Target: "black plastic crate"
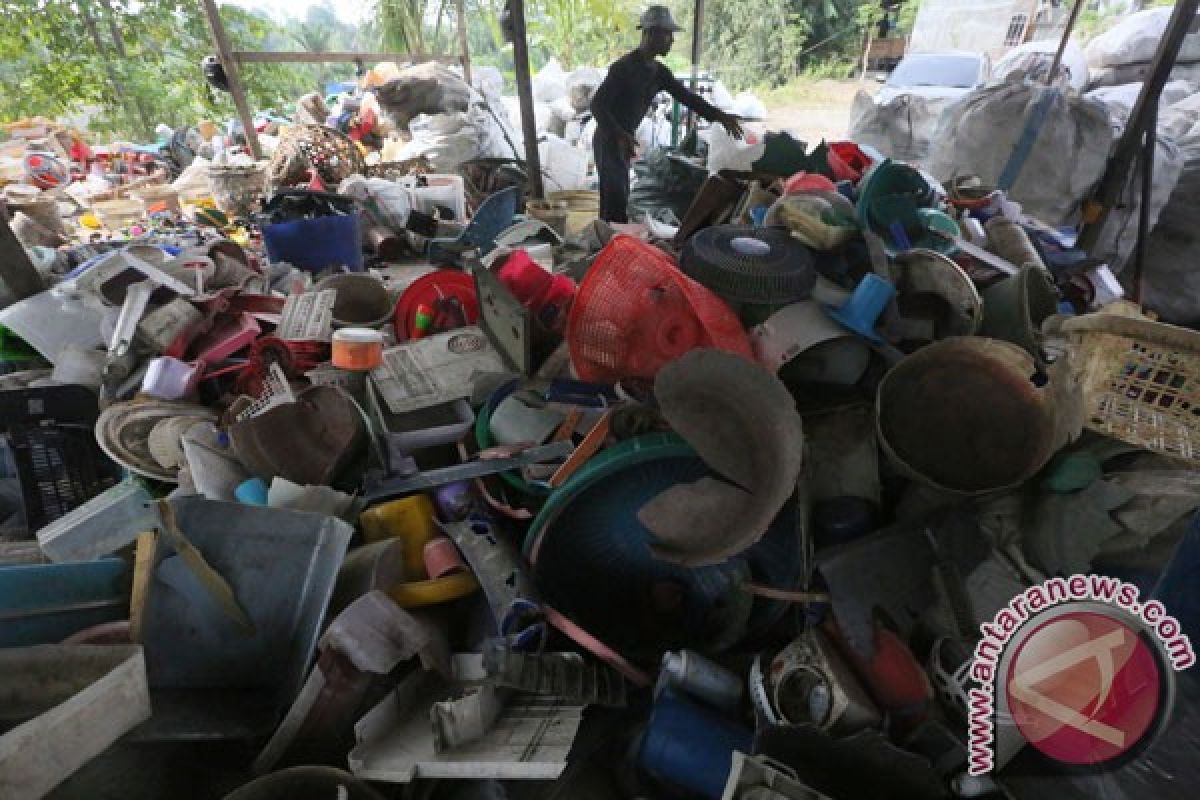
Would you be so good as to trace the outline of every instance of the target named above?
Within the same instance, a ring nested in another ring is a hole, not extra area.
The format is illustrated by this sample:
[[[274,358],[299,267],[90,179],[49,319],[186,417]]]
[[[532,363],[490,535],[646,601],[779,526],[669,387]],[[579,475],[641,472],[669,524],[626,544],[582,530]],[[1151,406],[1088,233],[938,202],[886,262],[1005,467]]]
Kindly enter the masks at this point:
[[[5,430],[21,488],[27,529],[32,533],[69,512],[118,482],[122,476],[121,469],[105,455],[95,440],[94,427],[98,412],[96,395],[82,386],[58,386],[5,391],[0,391],[0,425]]]
[[[33,428],[10,428],[9,443],[21,488],[27,528],[31,533],[61,517],[119,481],[121,477],[119,468],[107,458],[97,444],[91,427],[64,425],[46,425]]]

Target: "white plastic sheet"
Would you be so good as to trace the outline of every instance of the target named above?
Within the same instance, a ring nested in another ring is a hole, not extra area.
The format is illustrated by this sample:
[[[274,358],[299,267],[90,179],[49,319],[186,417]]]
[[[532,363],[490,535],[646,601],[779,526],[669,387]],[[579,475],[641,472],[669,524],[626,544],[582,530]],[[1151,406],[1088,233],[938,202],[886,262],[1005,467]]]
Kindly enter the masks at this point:
[[[534,110],[535,124],[537,132],[544,132],[550,128],[553,120],[554,114],[552,106],[547,103],[534,101]],[[503,106],[512,127],[519,135],[522,130],[521,115],[519,99],[514,96],[504,96],[503,101]]]
[[[1186,101],[1192,96],[1192,85],[1181,81],[1173,81],[1165,86],[1159,102],[1166,107],[1160,116],[1153,171],[1148,223],[1153,230],[1184,169],[1185,157],[1171,135],[1165,135],[1164,123],[1170,123],[1172,128],[1187,130],[1195,119],[1195,111],[1200,109],[1194,102],[1175,109],[1175,104]],[[1132,170],[1121,200],[1108,218],[1095,254],[1108,261],[1118,273],[1129,261],[1136,243],[1141,202],[1141,163]],[[1142,88],[1142,83],[1133,83],[1090,91],[1086,96],[1103,104],[1109,112],[1114,131],[1119,136]]]
[[[977,90],[947,110],[939,125],[928,160],[929,172],[945,183],[957,176],[977,174],[985,185],[996,185],[1025,129],[1025,120],[1044,92],[1054,92],[1020,174],[1009,192],[1010,199],[1021,204],[1026,212],[1050,225],[1070,224],[1075,220],[1081,202],[1103,173],[1115,137],[1106,108],[1092,99],[1024,83],[987,87]]]
[[[1195,93],[1164,107],[1160,106],[1158,125],[1159,134],[1175,140],[1182,145],[1184,139],[1189,137],[1189,133],[1200,119],[1200,93]]]
[[[551,115],[546,131],[560,137],[565,136],[566,127],[569,121],[575,118],[576,111],[567,98],[563,97],[550,105]]]
[[[1043,80],[1051,65],[1060,40],[1056,39],[1028,42],[1010,50],[993,65],[989,83],[1005,83],[1025,77],[1034,80]],[[1073,36],[1064,51],[1061,67],[1068,85],[1077,92],[1082,92],[1087,88],[1089,77],[1088,65],[1083,49]]]
[[[941,117],[954,101],[950,98],[903,94],[883,104],[877,104],[871,96],[859,90],[851,106],[848,138],[863,146],[872,147],[887,157],[916,164],[925,164]]]
[[[755,95],[749,92],[741,92],[734,99],[732,113],[747,119],[762,120],[766,118],[768,112],[764,103]]]
[[[1095,69],[1150,61],[1166,31],[1168,21],[1173,9],[1166,7],[1143,11],[1130,15],[1115,26],[1091,41],[1085,51],[1089,66]],[[1177,63],[1186,63],[1200,60],[1200,32],[1187,35],[1176,59]]]
[[[565,96],[567,91],[567,75],[557,60],[552,58],[531,78],[532,88],[535,100],[544,103],[551,103]]]
[[[472,66],[472,86],[477,91],[490,103],[496,106],[500,104],[504,88],[504,77],[498,68],[491,66]]]
[[[571,73],[566,83],[568,101],[576,112],[587,112],[595,92],[605,77],[605,72],[592,67],[580,67]]]
[[[1095,89],[1086,93],[1086,97],[1103,103],[1108,110],[1116,126],[1123,128],[1142,88],[1143,83],[1130,83]],[[1194,88],[1185,81],[1171,81],[1164,88],[1160,96],[1160,107],[1168,107],[1187,98],[1193,94]]]
[[[1131,172],[1123,193],[1115,208],[1109,215],[1094,254],[1103,259],[1118,273],[1125,268],[1133,253],[1137,237],[1141,202],[1142,170],[1140,163]],[[1173,140],[1157,137],[1148,220],[1152,232],[1181,177],[1185,164],[1185,156]]]
[[[735,102],[733,95],[719,79],[713,83],[709,100],[713,105],[722,110],[729,111],[733,111]]]
[[[733,139],[721,125],[713,125],[708,130],[709,143],[708,160],[708,168],[711,173],[726,169],[741,171],[750,171],[753,163],[763,156],[765,149],[765,131],[761,125],[750,124],[744,125],[745,137],[740,141]]]
[[[356,174],[347,177],[337,189],[340,194],[350,196],[360,201],[370,218],[375,222],[397,232],[404,230],[412,207],[412,200],[408,191],[402,186],[394,182],[377,178],[367,178],[361,175]]]
[[[1148,62],[1089,70],[1090,76],[1089,86],[1094,88],[1119,85],[1127,83],[1144,81],[1148,76],[1150,71]],[[1188,64],[1177,64],[1169,74],[1169,81],[1181,80],[1194,84],[1200,85],[1200,62],[1195,62]]]
[[[539,144],[539,152],[546,191],[557,191],[581,189],[587,189],[588,154],[570,145],[565,140],[548,133]]]
[[[643,118],[636,132],[635,137],[638,141],[642,153],[647,153],[654,149],[670,146],[671,126],[670,121],[660,114]]]
[[[422,114],[413,119],[409,126],[413,139],[402,148],[398,157],[408,159],[424,156],[430,159],[436,172],[453,174],[463,162],[479,157],[506,157],[511,151],[496,120],[478,104],[473,104],[468,111],[429,115]]]

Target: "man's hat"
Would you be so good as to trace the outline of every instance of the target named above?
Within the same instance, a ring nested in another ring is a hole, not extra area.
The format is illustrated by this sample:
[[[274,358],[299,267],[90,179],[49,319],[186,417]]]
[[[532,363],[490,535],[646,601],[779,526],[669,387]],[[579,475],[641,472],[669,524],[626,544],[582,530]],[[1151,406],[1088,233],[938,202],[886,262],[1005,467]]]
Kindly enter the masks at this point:
[[[645,30],[660,29],[675,32],[683,30],[674,20],[669,9],[665,6],[657,5],[648,7],[639,20],[638,29]]]

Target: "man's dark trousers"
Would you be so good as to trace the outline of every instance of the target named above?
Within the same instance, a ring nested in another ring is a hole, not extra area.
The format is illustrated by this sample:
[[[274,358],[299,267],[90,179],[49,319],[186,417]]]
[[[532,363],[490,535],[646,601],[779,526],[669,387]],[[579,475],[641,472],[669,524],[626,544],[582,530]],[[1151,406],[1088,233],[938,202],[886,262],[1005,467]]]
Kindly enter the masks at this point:
[[[627,209],[630,191],[629,164],[620,151],[618,143],[598,130],[593,139],[594,156],[599,176],[600,218],[608,222],[623,223],[628,222]]]

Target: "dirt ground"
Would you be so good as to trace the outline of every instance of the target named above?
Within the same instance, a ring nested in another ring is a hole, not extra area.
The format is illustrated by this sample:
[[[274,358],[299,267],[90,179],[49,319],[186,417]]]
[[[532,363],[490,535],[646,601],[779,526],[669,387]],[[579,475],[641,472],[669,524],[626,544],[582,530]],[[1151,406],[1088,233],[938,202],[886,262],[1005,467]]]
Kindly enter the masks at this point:
[[[813,144],[823,139],[832,140],[844,138],[847,132],[853,98],[860,89],[872,95],[880,84],[870,80],[860,83],[855,80],[828,80],[806,81],[802,79],[781,88],[758,94],[768,108],[767,127],[772,130],[786,130],[800,140]]]

